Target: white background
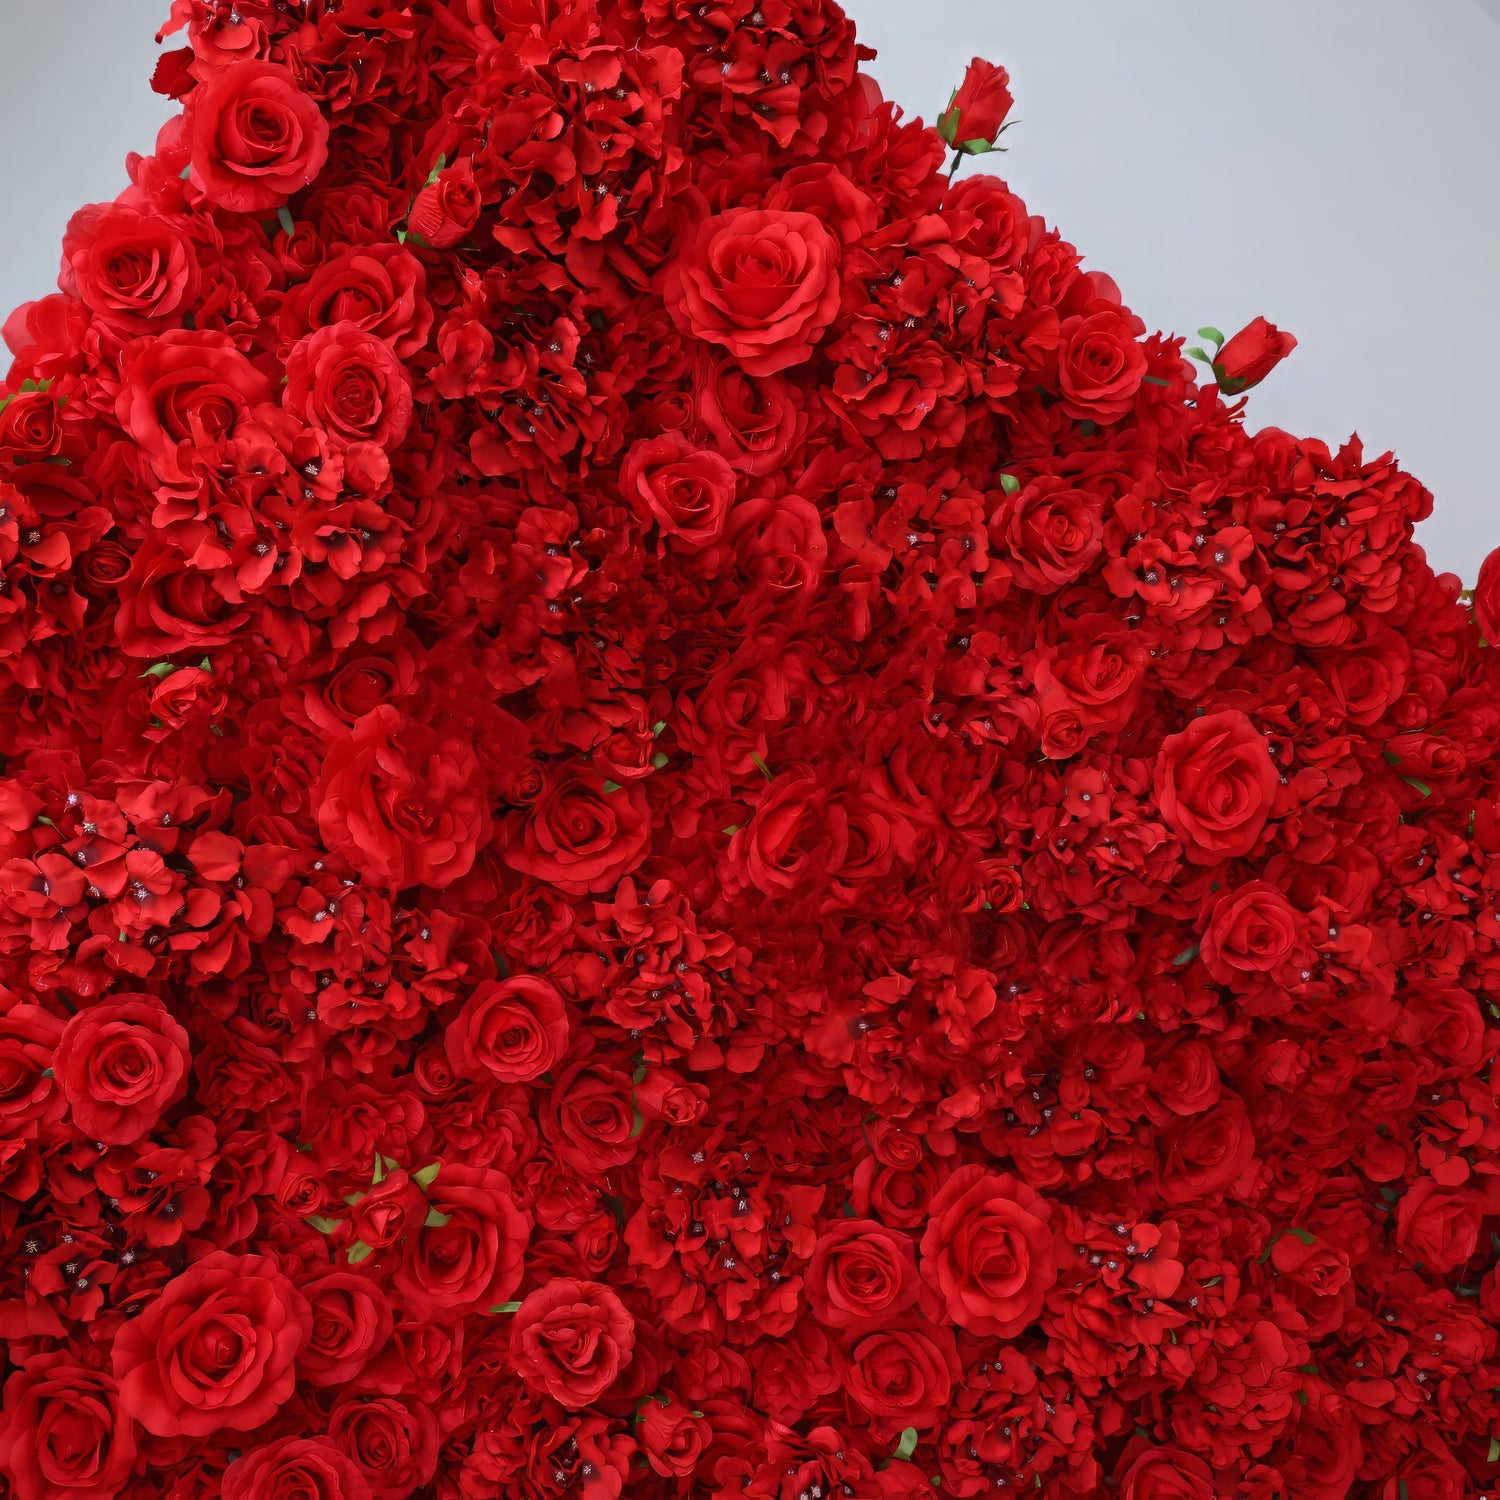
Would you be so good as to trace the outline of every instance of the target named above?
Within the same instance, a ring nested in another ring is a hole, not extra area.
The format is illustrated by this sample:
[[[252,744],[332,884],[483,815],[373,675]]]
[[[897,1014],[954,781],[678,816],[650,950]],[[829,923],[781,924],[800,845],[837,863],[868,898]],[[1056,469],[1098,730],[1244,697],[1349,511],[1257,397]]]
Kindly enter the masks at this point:
[[[1297,334],[1301,347],[1251,398],[1250,420],[1338,442],[1357,429],[1372,452],[1391,448],[1437,495],[1436,514],[1420,533],[1435,564],[1473,581],[1480,559],[1500,542],[1500,486],[1491,457],[1500,380],[1500,0],[1144,0],[845,0],[864,40],[881,51],[870,71],[909,113],[933,117],[975,54],[1007,65],[1017,101],[1007,155],[986,162],[1117,281],[1149,326],[1190,334],[1206,322],[1231,332],[1259,313]],[[0,309],[53,289],[61,231],[72,209],[118,192],[127,150],[147,151],[172,105],[148,91],[156,30],[168,0],[0,0]]]

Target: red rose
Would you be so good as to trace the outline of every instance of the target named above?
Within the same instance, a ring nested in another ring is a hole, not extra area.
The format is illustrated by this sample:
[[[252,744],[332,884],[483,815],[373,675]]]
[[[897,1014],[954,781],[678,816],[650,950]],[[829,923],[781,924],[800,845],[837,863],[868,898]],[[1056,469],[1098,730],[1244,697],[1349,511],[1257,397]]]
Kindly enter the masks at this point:
[[[223,1478],[222,1500],[370,1500],[371,1489],[364,1475],[348,1456],[325,1437],[302,1438],[291,1436],[252,1450],[229,1465]]]
[[[138,1318],[123,1323],[114,1337],[113,1361],[123,1409],[149,1431],[160,1436],[203,1437],[225,1428],[247,1431],[266,1423],[291,1395],[295,1381],[294,1363],[310,1331],[311,1312],[301,1292],[264,1257],[213,1252],[167,1282]]]
[[[181,1098],[187,1087],[190,1052],[188,1035],[157,998],[149,995],[124,994],[111,997],[78,1012],[67,1022],[58,1043],[54,1066],[76,1127],[90,1137],[109,1144],[128,1145],[147,1135],[170,1106]]]
[[[989,526],[995,553],[1009,564],[1022,586],[1034,592],[1052,593],[1081,576],[1099,554],[1103,535],[1100,500],[1084,491],[1070,488],[1066,479],[1044,475],[1002,501]]]
[[[288,68],[266,61],[245,61],[222,68],[188,94],[186,121],[193,184],[215,203],[232,212],[251,213],[274,208],[312,182],[326,162],[329,127],[316,102],[301,90]]]
[[[1064,323],[1058,357],[1058,377],[1063,409],[1070,418],[1112,422],[1129,411],[1147,369],[1145,353],[1137,341],[1129,318],[1122,312],[1108,310],[1069,319]]]
[[[58,453],[62,445],[63,433],[58,399],[46,391],[23,391],[7,398],[0,405],[0,447],[18,459],[45,459]]]
[[[370,442],[386,449],[398,446],[409,428],[413,410],[411,386],[406,369],[386,342],[347,320],[320,328],[298,341],[287,357],[283,403],[288,411],[322,431],[337,448]]]
[[[9,1478],[13,1500],[112,1500],[127,1490],[137,1457],[134,1424],[122,1413],[115,1382],[105,1373],[76,1364],[65,1351],[33,1354],[6,1380],[0,1418],[0,1470]]]
[[[336,1404],[329,1421],[328,1436],[357,1464],[371,1486],[375,1500],[405,1500],[432,1480],[438,1463],[439,1437],[437,1418],[430,1406],[416,1399],[356,1397]]]
[[[522,1279],[523,1256],[531,1231],[531,1218],[516,1205],[510,1178],[497,1170],[444,1164],[427,1191],[428,1203],[442,1222],[432,1219],[404,1239],[403,1258],[394,1273],[394,1286],[418,1316],[427,1316],[435,1309],[457,1310],[489,1309],[509,1299]]]
[[[478,848],[488,840],[492,826],[472,746],[403,719],[399,710],[388,704],[373,709],[329,745],[313,795],[321,834],[326,844],[371,878],[394,891],[416,884],[444,888],[470,871]]]
[[[183,651],[201,651],[226,644],[249,616],[248,609],[231,604],[217,585],[224,577],[187,566],[175,550],[143,546],[136,552],[129,574],[118,585],[114,632],[123,653],[142,658],[159,657]]]
[[[864,1334],[849,1348],[844,1384],[851,1399],[874,1420],[875,1430],[888,1435],[910,1426],[922,1430],[932,1428],[944,1419],[953,1390],[962,1376],[952,1333],[947,1329],[922,1330],[916,1327],[901,1327]]]
[[[1191,1204],[1217,1198],[1229,1190],[1249,1167],[1254,1157],[1255,1143],[1248,1115],[1240,1100],[1228,1096],[1208,1110],[1180,1119],[1165,1133],[1159,1145],[1161,1165],[1156,1187],[1164,1201],[1171,1204]]]
[[[636,1435],[643,1452],[654,1471],[663,1476],[690,1479],[695,1472],[706,1443],[713,1437],[713,1431],[701,1413],[694,1413],[679,1401],[653,1399],[645,1403],[640,1412]]]
[[[713,441],[733,468],[749,474],[771,473],[785,455],[804,420],[796,399],[795,388],[781,376],[754,377],[716,351],[704,350],[695,367],[694,388],[697,413]]]
[[[526,1383],[570,1409],[590,1405],[608,1390],[631,1361],[635,1340],[634,1320],[614,1292],[600,1283],[556,1277],[526,1297],[514,1318],[510,1343],[512,1362]]]
[[[549,883],[564,893],[576,895],[607,891],[641,864],[651,837],[650,812],[641,786],[633,780],[608,791],[597,773],[572,766],[554,775],[544,792],[527,808],[505,850],[505,861],[514,869]]]
[[[278,328],[285,344],[294,345],[310,333],[342,323],[349,324],[389,345],[398,357],[407,358],[424,347],[434,317],[426,293],[426,274],[420,262],[400,244],[359,246],[318,266],[309,280],[294,289],[281,308]]]
[[[840,295],[838,272],[839,244],[819,219],[809,213],[739,207],[703,221],[667,274],[665,296],[674,320],[683,332],[726,348],[749,375],[768,375],[805,361],[838,310]]]
[[[1479,570],[1478,579],[1472,594],[1473,607],[1484,639],[1491,647],[1500,647],[1500,547],[1486,556]]]
[[[356,1377],[391,1335],[392,1319],[388,1298],[378,1284],[351,1271],[335,1271],[301,1287],[310,1307],[310,1334],[298,1362],[302,1377],[312,1385],[324,1387],[344,1384]]]
[[[1216,1500],[1220,1493],[1211,1470],[1201,1459],[1179,1448],[1150,1446],[1144,1439],[1136,1438],[1125,1449],[1118,1483],[1120,1500]]]
[[[1008,1174],[990,1174],[978,1163],[957,1168],[932,1198],[927,1226],[921,1242],[921,1275],[935,1298],[934,1314],[979,1335],[1015,1338],[1040,1315],[1046,1292],[1056,1279],[1050,1205],[1029,1187]]]
[[[1222,892],[1210,907],[1200,949],[1201,958],[1210,975],[1220,984],[1234,984],[1238,974],[1271,972],[1292,953],[1298,938],[1298,915],[1280,890],[1263,881],[1252,881],[1232,891]]]
[[[1235,394],[1259,383],[1285,358],[1297,347],[1295,336],[1278,329],[1263,317],[1258,317],[1228,340],[1218,351],[1212,366],[1221,389],[1230,394]]]
[[[477,223],[483,208],[481,193],[476,183],[471,159],[465,158],[439,171],[434,180],[424,185],[416,195],[407,218],[407,231],[420,242],[434,249],[443,249],[458,244]]]
[[[1487,1211],[1484,1200],[1469,1187],[1443,1188],[1430,1176],[1420,1176],[1405,1191],[1396,1210],[1395,1241],[1404,1256],[1441,1275],[1461,1268],[1476,1253],[1482,1221]]]
[[[566,1053],[570,1025],[563,1000],[552,983],[538,976],[520,975],[504,980],[479,983],[446,1029],[444,1046],[455,1071],[470,1078],[493,1079],[501,1083],[525,1083],[551,1070]]]
[[[1007,71],[1001,67],[975,57],[968,66],[963,80],[938,123],[939,132],[949,145],[993,144],[999,134],[1013,104]]]
[[[735,472],[719,454],[696,449],[681,433],[669,432],[657,438],[639,441],[632,447],[620,469],[620,493],[646,527],[655,526],[674,552],[697,552],[719,539],[735,497]]]
[[[596,1173],[624,1164],[636,1155],[640,1130],[632,1103],[632,1088],[629,1076],[598,1063],[578,1062],[559,1075],[551,1091],[549,1112],[543,1124],[559,1156],[582,1173]]]
[[[271,382],[240,353],[227,335],[218,332],[171,329],[159,338],[128,342],[121,357],[119,393],[115,401],[115,415],[127,434],[137,443],[165,485],[195,490],[219,440],[231,437],[249,408],[271,398]]]
[[[1256,846],[1269,815],[1279,779],[1266,742],[1245,714],[1235,709],[1199,716],[1185,730],[1165,738],[1156,762],[1154,782],[1157,802],[1164,820],[1182,840],[1186,859],[1208,865],[1247,854]]]
[[[200,267],[191,242],[164,216],[143,214],[121,203],[87,206],[72,217],[64,234],[62,287],[75,293],[105,327],[122,336],[156,333],[179,325],[199,293]]]
[[[0,1133],[16,1137],[24,1127],[41,1120],[56,1120],[64,1113],[64,1099],[55,1079],[54,1054],[65,1025],[60,1019],[38,1006],[15,1002],[0,1013]]]
[[[804,1276],[809,1306],[815,1317],[829,1327],[847,1328],[885,1319],[904,1310],[916,1300],[919,1286],[915,1256],[910,1238],[871,1220],[839,1219],[825,1226]]]

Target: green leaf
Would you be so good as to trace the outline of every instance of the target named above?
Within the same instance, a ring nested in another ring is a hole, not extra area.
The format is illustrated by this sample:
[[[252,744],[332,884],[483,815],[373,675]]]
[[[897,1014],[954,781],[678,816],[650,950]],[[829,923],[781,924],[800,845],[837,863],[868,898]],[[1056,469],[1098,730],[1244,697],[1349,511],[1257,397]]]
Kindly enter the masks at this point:
[[[1175,968],[1184,966],[1192,961],[1198,954],[1200,950],[1200,945],[1195,943],[1178,954],[1171,966]]]
[[[424,248],[429,248],[428,244],[422,236],[418,233],[408,231],[405,237],[407,241],[414,243]]]
[[[443,1227],[451,1220],[452,1216],[444,1213],[434,1207],[430,1207],[424,1221],[424,1227]]]
[[[436,1161],[412,1174],[412,1179],[424,1192],[428,1190],[438,1175],[442,1164],[441,1161]]]
[[[440,154],[437,158],[435,163],[425,182],[423,187],[433,185],[447,164],[446,154]]]
[[[347,1259],[350,1264],[358,1264],[370,1256],[373,1252],[373,1247],[362,1241],[355,1241],[347,1250]]]
[[[319,1214],[308,1215],[305,1221],[309,1226],[324,1234],[332,1234],[340,1227],[341,1221]]]
[[[1431,787],[1418,779],[1406,776],[1402,776],[1400,779],[1415,789],[1418,793],[1424,797],[1430,797],[1432,792]]]
[[[211,673],[212,669],[210,658],[205,656],[198,665],[198,669],[207,672]]]
[[[633,1114],[634,1114],[633,1125],[630,1135],[631,1139],[637,1138],[642,1133],[645,1121],[642,1113],[639,1108],[635,1108]]]
[[[1198,337],[1210,340],[1215,343],[1216,347],[1221,347],[1225,341],[1224,333],[1210,325],[1197,329]]]
[[[732,835],[739,830],[740,825],[734,824],[726,826],[722,831],[728,835]]]
[[[343,1201],[348,1206],[356,1206],[367,1194],[357,1192],[344,1195]]]
[[[1306,1390],[1298,1390],[1296,1397],[1298,1404],[1305,1407],[1308,1403],[1309,1399]]]
[[[164,661],[153,664],[140,674],[141,679],[150,678],[160,680],[170,675],[178,669],[175,663]]]
[[[191,164],[189,164],[184,166],[184,167],[179,175],[181,180],[188,180],[191,175]]]
[[[521,1306],[521,1301],[510,1301],[491,1307],[486,1311],[492,1314],[509,1314],[518,1311]]]
[[[1488,1463],[1495,1463],[1500,1460],[1500,1438],[1492,1437],[1490,1443],[1487,1459]]]
[[[1151,384],[1156,386],[1165,387],[1169,387],[1169,382],[1165,379],[1153,376],[1143,376],[1143,383]]]
[[[45,1078],[51,1078],[55,1076],[55,1069],[50,1067],[42,1071],[41,1076]]]
[[[56,828],[56,822],[45,815],[38,814],[35,821],[36,825]]]
[[[1206,1289],[1218,1285],[1223,1281],[1222,1274],[1209,1278],[1200,1284]]]
[[[995,148],[991,142],[981,139],[971,139],[958,143],[956,149],[968,155],[979,155],[991,153]]]
[[[1305,1245],[1312,1245],[1316,1243],[1316,1238],[1311,1232],[1301,1228],[1288,1228],[1285,1233],[1295,1238]]]
[[[290,240],[295,235],[295,222],[288,208],[284,205],[277,209],[277,219],[282,230]]]
[[[774,779],[774,774],[770,769],[765,761],[757,754],[752,752],[751,758],[753,763],[769,783]]]
[[[404,229],[397,229],[395,232],[395,239],[400,244],[404,244],[407,238],[407,231]]]
[[[666,721],[658,721],[652,725],[651,730],[653,737],[659,737],[666,727]]]
[[[646,1064],[642,1063],[635,1068],[632,1077],[632,1082],[637,1085],[646,1078],[648,1070]]]
[[[1020,482],[1013,474],[1004,473],[999,476],[1000,485],[1003,492],[1008,495],[1018,493],[1022,486]]]
[[[915,1451],[918,1444],[918,1430],[913,1427],[907,1427],[902,1432],[897,1446],[893,1453],[893,1457],[898,1460],[908,1460]]]
[[[1299,1372],[1309,1374],[1319,1374],[1319,1366],[1315,1363],[1306,1363],[1297,1367]]]
[[[603,784],[602,790],[606,794],[612,793],[621,789],[621,784],[612,780],[606,780]]]
[[[665,767],[669,762],[669,756],[663,752],[657,752],[652,759],[652,764],[655,769],[659,770]]]
[[[1212,359],[1202,347],[1195,346],[1184,350],[1189,358],[1208,364],[1212,365]]]
[[[376,1152],[372,1176],[372,1182],[376,1185],[383,1181],[387,1173],[387,1166],[379,1152]]]

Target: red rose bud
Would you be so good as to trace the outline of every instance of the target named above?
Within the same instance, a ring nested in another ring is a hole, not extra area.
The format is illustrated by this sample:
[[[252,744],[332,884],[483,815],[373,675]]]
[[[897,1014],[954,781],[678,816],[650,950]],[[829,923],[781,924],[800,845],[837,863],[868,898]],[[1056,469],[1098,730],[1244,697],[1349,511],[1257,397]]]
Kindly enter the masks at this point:
[[[1278,329],[1263,317],[1258,317],[1221,347],[1212,365],[1220,388],[1227,393],[1234,394],[1260,383],[1278,363],[1290,354],[1297,344],[1295,336]]]
[[[961,85],[952,97],[948,108],[938,121],[939,133],[947,144],[966,154],[981,154],[991,149],[1002,130],[1013,103],[1007,71],[1003,68],[975,57],[971,62]]]
[[[407,234],[434,249],[448,248],[460,242],[477,223],[482,205],[471,162],[466,159],[435,173],[417,194],[407,219]]]

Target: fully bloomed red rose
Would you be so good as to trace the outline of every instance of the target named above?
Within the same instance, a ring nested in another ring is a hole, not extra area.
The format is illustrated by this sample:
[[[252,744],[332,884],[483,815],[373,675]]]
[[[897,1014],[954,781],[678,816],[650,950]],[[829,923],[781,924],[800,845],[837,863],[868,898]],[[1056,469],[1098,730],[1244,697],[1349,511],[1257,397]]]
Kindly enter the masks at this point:
[[[193,184],[223,209],[246,214],[276,207],[310,184],[326,163],[329,127],[316,102],[304,93],[287,67],[256,59],[227,65],[188,95],[187,126]]]
[[[1201,1458],[1182,1449],[1168,1446],[1153,1447],[1146,1440],[1135,1438],[1127,1447],[1122,1457],[1118,1480],[1119,1500],[1216,1500],[1220,1492],[1210,1468]]]
[[[1245,855],[1256,846],[1270,814],[1279,778],[1265,739],[1241,710],[1225,710],[1196,718],[1183,731],[1165,738],[1156,762],[1154,783],[1158,805],[1165,821],[1182,840],[1187,860],[1209,865]]]
[[[287,357],[283,402],[288,411],[320,429],[337,448],[368,442],[386,448],[397,447],[409,428],[413,410],[411,382],[404,367],[386,341],[349,320],[318,328],[298,341]]]
[[[282,337],[290,346],[319,329],[346,322],[388,344],[398,357],[408,357],[424,347],[433,321],[432,307],[426,296],[426,274],[420,262],[403,246],[393,243],[357,247],[319,265],[308,280],[292,290],[281,309],[278,325]]]
[[[551,776],[543,792],[525,811],[505,849],[505,860],[513,869],[538,877],[566,893],[584,894],[612,889],[620,877],[638,868],[650,839],[651,822],[648,805],[638,781],[611,788],[596,773],[572,766]]]
[[[121,358],[120,387],[115,402],[116,417],[150,461],[155,472],[167,486],[194,488],[215,441],[232,436],[248,409],[272,396],[271,382],[242,355],[227,334],[209,330],[170,329],[159,338],[129,342]]]
[[[65,1350],[33,1354],[6,1380],[0,1414],[0,1470],[9,1480],[14,1500],[113,1500],[127,1489],[138,1453],[133,1424],[122,1412],[115,1382],[108,1374],[75,1363]]]
[[[53,1063],[77,1129],[107,1144],[128,1145],[148,1134],[171,1105],[181,1098],[187,1086],[190,1055],[188,1034],[156,997],[143,994],[116,994],[78,1012],[64,1026]]]
[[[890,1434],[910,1426],[925,1431],[944,1419],[954,1386],[961,1374],[951,1330],[902,1325],[863,1333],[849,1341],[844,1387],[854,1402],[873,1419],[877,1430]]]
[[[413,1395],[403,1399],[358,1395],[336,1405],[329,1419],[328,1436],[353,1460],[367,1478],[376,1500],[404,1500],[431,1481],[437,1466],[440,1439],[437,1419],[430,1405]]]
[[[1279,888],[1257,880],[1221,894],[1210,909],[1200,948],[1203,964],[1219,983],[1232,984],[1238,975],[1271,972],[1293,953],[1298,937],[1298,917],[1293,907]]]
[[[1213,362],[1215,374],[1222,389],[1232,395],[1259,383],[1298,346],[1294,336],[1277,328],[1263,317],[1258,317],[1229,339],[1218,351]]]
[[[347,1455],[325,1437],[308,1438],[291,1436],[252,1450],[233,1462],[223,1475],[222,1500],[370,1500],[372,1490],[362,1471]]]
[[[916,1300],[919,1287],[914,1249],[910,1237],[871,1220],[840,1219],[826,1226],[804,1275],[809,1307],[819,1321],[830,1327],[845,1328],[879,1322],[905,1310]]]
[[[645,526],[654,526],[667,545],[684,553],[699,551],[720,539],[735,495],[735,473],[726,460],[717,453],[699,449],[679,433],[671,432],[635,443],[621,467],[620,484],[622,495]]]
[[[1122,311],[1106,310],[1070,319],[1064,324],[1058,356],[1058,381],[1064,412],[1075,419],[1109,423],[1129,412],[1147,369],[1146,356],[1136,337],[1133,323]]]
[[[525,1083],[555,1068],[565,1053],[570,1032],[566,1007],[555,986],[541,976],[517,975],[503,981],[483,981],[471,993],[445,1033],[444,1046],[455,1070],[464,1076],[506,1083]]]
[[[471,869],[477,849],[490,838],[491,822],[472,746],[406,721],[396,707],[384,703],[363,716],[329,745],[313,795],[320,831],[327,844],[372,878],[394,890],[417,884],[443,888]]]
[[[502,1171],[444,1163],[427,1192],[428,1202],[442,1222],[431,1220],[405,1237],[402,1259],[394,1272],[394,1286],[409,1305],[425,1316],[437,1309],[460,1311],[492,1308],[510,1297],[521,1281],[523,1256],[531,1230],[531,1217],[517,1205],[511,1181]]]
[[[613,1291],[600,1283],[557,1276],[524,1299],[512,1323],[511,1349],[514,1365],[529,1385],[569,1408],[586,1407],[602,1397],[631,1361],[635,1343],[635,1321]]]
[[[339,1386],[355,1377],[383,1347],[393,1328],[390,1301],[378,1283],[351,1270],[331,1272],[301,1287],[310,1307],[310,1332],[298,1364],[303,1378],[317,1387]]]
[[[1047,1290],[1056,1279],[1050,1205],[1037,1192],[1010,1175],[988,1173],[982,1164],[972,1163],[956,1169],[930,1201],[928,1222],[921,1241],[921,1275],[946,1319],[975,1334],[1014,1338],[1037,1319]]]
[[[1405,1191],[1396,1209],[1395,1229],[1396,1243],[1404,1255],[1443,1275],[1464,1265],[1474,1255],[1487,1206],[1483,1197],[1468,1186],[1444,1188],[1430,1176],[1421,1176]]]
[[[1186,1204],[1215,1199],[1232,1188],[1254,1159],[1255,1138],[1248,1114],[1239,1099],[1226,1096],[1210,1109],[1178,1120],[1166,1132],[1159,1146],[1161,1165],[1155,1188],[1167,1203]]]
[[[113,1371],[127,1415],[158,1436],[203,1437],[225,1428],[246,1432],[267,1422],[293,1393],[296,1361],[310,1330],[311,1313],[305,1297],[265,1256],[212,1252],[167,1282],[140,1316],[122,1325],[113,1342]]]
[[[1084,574],[1100,552],[1103,533],[1100,499],[1056,476],[1043,476],[1003,499],[989,527],[994,551],[1006,561],[1023,587],[1039,593],[1053,593]]]
[[[750,376],[770,375],[806,360],[839,308],[839,244],[820,220],[809,212],[735,208],[704,220],[668,272],[665,290],[668,307],[682,332],[726,348]]]
[[[87,206],[71,218],[64,236],[62,285],[72,288],[100,322],[121,336],[155,333],[179,325],[197,295],[200,281],[199,263],[191,241],[165,216],[144,214],[127,205],[117,203]]]
[[[66,1105],[55,1077],[54,1054],[65,1023],[40,1006],[14,1002],[0,1013],[0,1130],[16,1139],[25,1128],[44,1118],[59,1119]]]

